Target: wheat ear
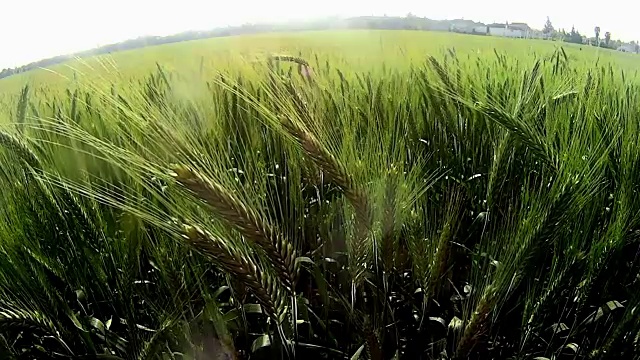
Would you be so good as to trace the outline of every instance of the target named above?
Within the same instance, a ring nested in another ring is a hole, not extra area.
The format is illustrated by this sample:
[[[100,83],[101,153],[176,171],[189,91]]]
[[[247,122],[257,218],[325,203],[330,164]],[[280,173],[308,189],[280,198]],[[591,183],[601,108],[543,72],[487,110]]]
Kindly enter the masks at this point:
[[[277,232],[274,227],[264,221],[258,214],[247,207],[229,191],[220,185],[206,179],[194,171],[184,166],[175,166],[174,171],[174,178],[182,185],[201,199],[228,223],[235,227],[241,234],[261,247],[273,262],[274,267],[288,289],[293,289],[294,280],[296,252],[290,242]]]
[[[449,270],[451,251],[451,244],[457,230],[461,205],[463,199],[459,189],[453,188],[451,192],[451,197],[447,202],[444,223],[441,229],[433,262],[431,267],[428,282],[425,291],[426,296],[430,297],[438,295],[438,291],[442,288],[443,280],[446,276]]]
[[[456,351],[456,355],[455,359],[468,359],[472,350],[479,341],[481,336],[487,331],[487,325],[491,311],[495,305],[495,291],[492,291],[491,285],[480,300],[469,322],[465,328],[462,336],[458,343]]]
[[[298,141],[305,152],[312,160],[324,173],[333,184],[339,187],[354,209],[356,217],[356,232],[354,241],[351,242],[349,251],[350,255],[351,269],[356,272],[351,275],[356,283],[365,270],[368,256],[366,240],[372,224],[372,210],[368,199],[364,192],[361,190],[342,164],[310,133],[299,126],[284,118],[282,124],[286,131]]]
[[[331,154],[312,134],[290,121],[285,119],[282,124],[289,134],[293,136],[300,144],[305,152],[313,161],[325,174],[331,182],[340,188],[355,210],[359,236],[364,238],[370,229],[372,221],[372,211],[367,196],[357,185],[342,163]]]
[[[267,273],[260,270],[243,256],[237,252],[231,251],[226,245],[224,241],[194,226],[188,225],[183,225],[182,233],[185,240],[194,248],[208,257],[249,288],[264,308],[266,313],[277,320],[281,310],[284,306],[285,302],[282,291],[280,291],[279,282]]]
[[[394,261],[396,246],[395,247],[396,211],[396,193],[398,185],[395,177],[391,176],[387,181],[385,189],[385,196],[384,217],[382,221],[382,253],[383,265],[386,272],[390,272],[394,265]]]
[[[35,153],[17,138],[7,133],[0,131],[0,146],[4,147],[15,154],[26,163],[33,168],[37,169],[40,168],[40,162]]]
[[[354,271],[352,275],[354,282],[358,282],[366,268],[368,254],[366,243],[366,239],[371,228],[372,220],[372,212],[368,198],[365,194],[357,185],[342,163],[337,160],[313,135],[301,127],[286,119],[283,119],[282,124],[286,131],[299,142],[305,152],[312,160],[324,173],[330,182],[339,187],[354,209],[356,217],[356,232],[354,241],[350,242],[349,257],[351,265],[350,269]]]
[[[0,311],[0,329],[5,329],[14,330],[18,329],[23,330],[41,331],[43,332],[58,335],[53,324],[38,313],[15,309],[1,308]]]
[[[447,272],[449,262],[450,250],[450,243],[453,236],[451,225],[448,221],[444,226],[441,232],[437,247],[433,265],[425,293],[428,298],[436,295],[441,283],[441,281]]]
[[[275,54],[270,56],[271,60],[281,61],[292,62],[296,63],[300,65],[309,67],[310,66],[308,62],[304,59],[303,58],[290,55]]]
[[[38,312],[18,309],[14,309],[13,307],[7,307],[8,303],[0,303],[0,331],[7,330],[20,330],[21,332],[25,330],[40,333],[40,335],[47,334],[55,341],[59,344],[66,350],[71,353],[72,352],[59,333],[52,322],[44,316]]]

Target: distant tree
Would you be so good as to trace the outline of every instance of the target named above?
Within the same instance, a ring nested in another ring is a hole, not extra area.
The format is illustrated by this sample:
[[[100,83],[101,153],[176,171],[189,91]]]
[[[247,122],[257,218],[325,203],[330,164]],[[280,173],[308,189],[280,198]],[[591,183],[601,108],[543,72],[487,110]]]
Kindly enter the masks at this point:
[[[596,45],[599,46],[599,37],[601,30],[599,26],[596,26],[594,30],[595,33]]]
[[[613,49],[616,49],[623,45],[623,42],[620,40],[614,40],[612,39],[609,44],[609,47]]]
[[[18,71],[18,69],[16,68],[7,68],[0,71],[0,79],[16,74]]]
[[[543,34],[550,36],[554,33],[554,28],[548,16],[543,29]]]
[[[567,34],[568,33],[564,33],[563,40],[567,42],[573,43],[582,44],[582,37],[580,33],[574,28],[576,27],[572,27],[571,32]]]
[[[605,43],[608,47],[611,40],[611,33],[607,31],[605,34]]]

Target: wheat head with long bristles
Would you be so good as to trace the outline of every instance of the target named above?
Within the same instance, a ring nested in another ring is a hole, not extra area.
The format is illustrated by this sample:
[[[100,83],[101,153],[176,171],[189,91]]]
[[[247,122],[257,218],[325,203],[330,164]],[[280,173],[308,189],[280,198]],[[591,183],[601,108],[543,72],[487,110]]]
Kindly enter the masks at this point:
[[[26,163],[33,168],[40,168],[40,162],[38,158],[32,150],[28,148],[25,144],[15,137],[7,133],[0,131],[0,146],[4,147],[9,150],[13,152],[21,159]]]
[[[313,135],[299,126],[288,120],[284,119],[281,123],[287,132],[299,142],[305,152],[312,160],[326,175],[330,181],[341,189],[344,195],[354,209],[356,219],[356,228],[354,240],[350,242],[349,255],[351,264],[350,268],[353,272],[352,277],[357,284],[366,270],[369,254],[366,240],[371,229],[372,223],[372,211],[368,197],[365,194],[358,186],[346,169]]]
[[[267,273],[260,270],[256,265],[251,263],[241,255],[226,248],[223,241],[197,227],[189,225],[183,225],[183,238],[193,247],[210,258],[227,272],[235,277],[249,288],[264,308],[266,313],[275,319],[277,319],[285,303],[284,297],[279,285],[279,281],[271,276]]]
[[[355,210],[358,230],[358,235],[364,238],[371,227],[372,219],[372,212],[368,198],[365,194],[358,186],[341,162],[337,159],[310,133],[289,120],[283,119],[282,124],[289,134],[293,136],[300,144],[305,152],[320,169],[324,172],[331,182],[340,188]]]
[[[457,345],[455,359],[468,359],[470,354],[482,335],[486,333],[488,329],[487,328],[490,322],[490,315],[492,310],[495,306],[497,299],[496,300],[495,288],[489,285],[487,289],[478,303],[469,321],[465,327],[462,336]]]
[[[267,223],[257,214],[246,206],[230,192],[219,184],[206,179],[195,171],[183,166],[174,166],[174,178],[182,185],[201,199],[221,217],[235,228],[244,236],[260,246],[266,253],[272,261],[277,272],[284,282],[286,287],[291,290],[295,286],[294,281],[296,269],[295,264],[296,252],[292,245],[274,227]]]

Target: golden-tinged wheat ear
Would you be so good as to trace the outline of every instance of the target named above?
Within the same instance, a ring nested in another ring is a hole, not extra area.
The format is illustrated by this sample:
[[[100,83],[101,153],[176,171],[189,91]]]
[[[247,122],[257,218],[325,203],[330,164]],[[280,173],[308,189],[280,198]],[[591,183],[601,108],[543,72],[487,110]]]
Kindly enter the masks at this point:
[[[261,247],[271,260],[278,274],[284,283],[286,288],[290,290],[294,289],[296,251],[290,242],[253,210],[248,207],[229,191],[220,185],[205,178],[193,170],[183,166],[175,166],[173,170],[176,181],[193,193],[204,202],[219,216],[236,229],[245,237]]]
[[[211,259],[215,263],[222,267],[226,272],[233,276],[247,287],[264,308],[266,313],[277,320],[286,303],[285,296],[282,290],[278,279],[274,279],[270,274],[259,269],[251,260],[244,257],[239,252],[230,250],[224,241],[201,229],[195,226],[187,225],[183,225],[182,230],[183,238],[195,249]]]

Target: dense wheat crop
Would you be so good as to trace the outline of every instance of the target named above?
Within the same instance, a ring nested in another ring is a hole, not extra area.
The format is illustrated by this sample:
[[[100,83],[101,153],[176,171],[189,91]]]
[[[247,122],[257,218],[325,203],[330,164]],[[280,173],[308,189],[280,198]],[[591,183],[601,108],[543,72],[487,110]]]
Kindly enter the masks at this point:
[[[49,83],[32,73],[0,83],[0,215],[0,358],[207,359],[242,358],[431,359],[633,358],[640,350],[640,264],[637,257],[640,246],[640,83],[631,58],[574,47],[562,48],[545,43],[443,34],[342,32],[282,35],[287,46],[258,41],[261,37],[213,40],[228,43],[216,66],[182,51],[188,44],[140,50],[152,60],[134,72],[119,65],[134,52],[84,61],[84,71],[57,70],[68,78]],[[398,37],[392,51],[357,52],[363,38],[377,38],[382,49]],[[165,58],[172,48],[191,67],[186,71]],[[347,42],[355,46],[350,52],[334,50]],[[434,41],[429,46],[413,44],[422,38]]]

